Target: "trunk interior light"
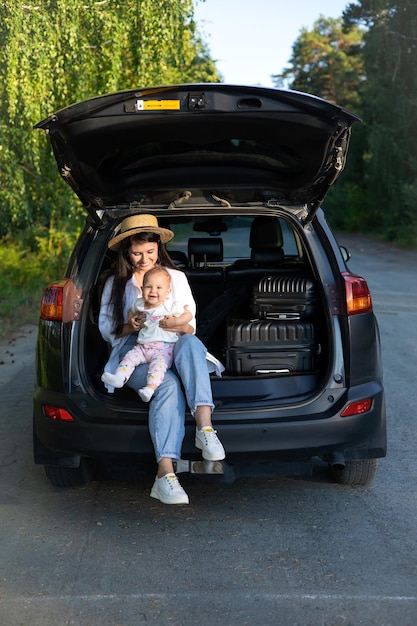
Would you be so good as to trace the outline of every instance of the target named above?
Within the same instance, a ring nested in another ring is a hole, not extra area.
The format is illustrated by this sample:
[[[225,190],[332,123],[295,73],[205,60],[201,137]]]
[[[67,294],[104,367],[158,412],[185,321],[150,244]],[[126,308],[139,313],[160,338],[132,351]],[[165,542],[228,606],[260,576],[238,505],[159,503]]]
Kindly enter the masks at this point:
[[[345,283],[346,297],[347,315],[353,315],[361,313],[372,312],[372,302],[368,284],[362,277],[353,275],[347,272],[342,272]]]
[[[62,408],[49,405],[44,405],[43,409],[46,417],[55,421],[73,422],[75,421],[72,415],[66,410]]]
[[[364,413],[370,410],[372,403],[372,398],[368,398],[363,400],[357,401],[350,404],[342,411],[341,416],[342,417],[357,415]]]

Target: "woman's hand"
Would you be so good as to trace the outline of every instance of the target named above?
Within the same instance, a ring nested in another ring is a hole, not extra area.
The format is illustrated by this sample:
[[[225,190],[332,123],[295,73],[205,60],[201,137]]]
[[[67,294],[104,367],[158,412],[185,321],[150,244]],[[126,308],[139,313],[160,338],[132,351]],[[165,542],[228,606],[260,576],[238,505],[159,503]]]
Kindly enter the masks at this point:
[[[167,330],[173,332],[178,332],[177,327],[178,329],[178,319],[176,316],[172,315],[167,315],[162,318],[159,322],[159,326],[165,330]]]
[[[159,321],[159,326],[165,330],[172,332],[183,334],[193,334],[194,328],[188,323],[178,324],[178,319],[174,316],[166,316]]]
[[[179,315],[168,315],[163,317],[159,322],[159,326],[165,330],[182,334],[192,334],[194,331],[193,327],[188,324],[192,319],[192,313],[187,309],[189,309],[188,305],[184,305],[184,312]]]

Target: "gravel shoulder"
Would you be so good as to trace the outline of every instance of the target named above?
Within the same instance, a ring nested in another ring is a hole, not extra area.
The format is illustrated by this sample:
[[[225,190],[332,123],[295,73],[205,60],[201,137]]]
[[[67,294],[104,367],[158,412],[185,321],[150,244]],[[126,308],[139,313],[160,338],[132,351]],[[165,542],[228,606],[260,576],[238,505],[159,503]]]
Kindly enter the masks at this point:
[[[15,379],[21,367],[34,362],[34,356],[36,341],[37,326],[34,324],[28,324],[16,329],[0,339],[0,386],[7,384]]]

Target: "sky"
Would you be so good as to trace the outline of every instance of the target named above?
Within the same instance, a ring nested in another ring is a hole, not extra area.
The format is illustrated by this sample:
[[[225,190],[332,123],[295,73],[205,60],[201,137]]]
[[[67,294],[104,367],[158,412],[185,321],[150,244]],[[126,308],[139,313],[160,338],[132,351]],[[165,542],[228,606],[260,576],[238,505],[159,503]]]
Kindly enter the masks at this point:
[[[292,52],[292,46],[298,37],[303,27],[311,29],[315,21],[322,15],[327,18],[340,18],[350,0],[204,0],[196,0],[194,17],[198,25],[198,29],[209,49],[224,82],[231,84],[259,85],[273,87],[271,75],[280,73],[288,65]]]

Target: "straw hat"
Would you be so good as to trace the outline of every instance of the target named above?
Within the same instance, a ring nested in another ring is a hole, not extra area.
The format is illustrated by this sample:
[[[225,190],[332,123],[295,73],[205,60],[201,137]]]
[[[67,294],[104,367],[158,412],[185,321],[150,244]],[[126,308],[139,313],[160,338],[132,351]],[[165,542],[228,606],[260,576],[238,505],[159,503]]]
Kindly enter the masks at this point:
[[[121,223],[119,233],[108,242],[108,247],[113,250],[117,250],[121,241],[130,236],[143,232],[151,232],[159,235],[162,243],[165,243],[171,240],[174,236],[174,234],[171,230],[159,227],[158,222],[156,217],[150,214],[139,214],[124,219]]]

